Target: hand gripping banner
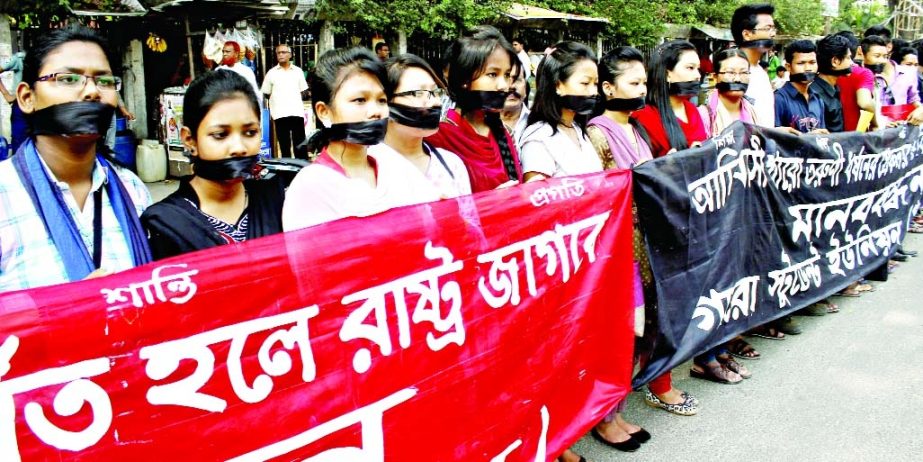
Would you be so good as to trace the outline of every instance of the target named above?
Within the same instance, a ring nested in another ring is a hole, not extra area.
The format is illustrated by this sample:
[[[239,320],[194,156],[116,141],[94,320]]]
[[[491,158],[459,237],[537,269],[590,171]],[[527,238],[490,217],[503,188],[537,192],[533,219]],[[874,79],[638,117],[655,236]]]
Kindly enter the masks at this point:
[[[271,460],[346,461],[543,461],[561,452],[601,418],[629,391],[634,339],[632,324],[631,178],[629,172],[611,172],[529,185],[395,210],[362,219],[347,219],[300,231],[173,258],[100,279],[0,295],[0,460],[253,461]]]
[[[913,212],[918,209],[923,192],[923,139],[919,127],[904,126],[868,134],[848,133],[817,136],[796,136],[739,122],[701,147],[673,154],[639,166],[634,170],[635,198],[656,284],[658,329],[653,358],[634,380],[639,387],[683,362],[750,329],[790,313],[833,294],[885,263],[904,237]]]

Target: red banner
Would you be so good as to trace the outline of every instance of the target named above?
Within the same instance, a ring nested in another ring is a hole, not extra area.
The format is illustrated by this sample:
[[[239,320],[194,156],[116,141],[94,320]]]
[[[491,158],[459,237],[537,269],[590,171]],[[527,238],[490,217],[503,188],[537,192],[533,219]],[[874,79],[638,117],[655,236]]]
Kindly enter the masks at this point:
[[[515,188],[395,210],[369,218],[343,220],[305,230],[178,257],[100,279],[0,295],[0,460],[256,461],[263,460],[354,461],[547,460],[571,444],[629,392],[633,349],[630,174],[611,173],[534,183]]]

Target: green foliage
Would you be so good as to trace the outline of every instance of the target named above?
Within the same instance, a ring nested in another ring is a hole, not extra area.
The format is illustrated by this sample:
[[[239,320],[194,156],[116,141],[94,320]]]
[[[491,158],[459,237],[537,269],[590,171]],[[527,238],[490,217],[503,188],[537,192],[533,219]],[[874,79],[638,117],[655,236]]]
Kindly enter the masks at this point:
[[[17,28],[23,29],[34,27],[43,27],[73,17],[69,8],[79,9],[86,7],[103,11],[118,9],[121,5],[120,0],[0,0],[0,14],[8,14]]]
[[[354,19],[365,23],[374,29],[403,29],[409,32],[421,30],[433,36],[454,36],[466,29],[477,25],[494,22],[509,4],[508,0],[319,0],[316,7],[320,18],[343,19]]]
[[[819,35],[823,33],[824,19],[821,15],[823,11],[823,6],[821,0],[775,0],[770,2],[776,7],[776,12],[774,18],[777,27],[780,34],[793,36],[808,35]]]
[[[833,31],[846,30],[850,30],[860,36],[869,27],[883,23],[889,18],[890,14],[888,7],[877,3],[871,4],[859,4],[854,0],[841,0],[840,11],[840,17],[833,23]]]

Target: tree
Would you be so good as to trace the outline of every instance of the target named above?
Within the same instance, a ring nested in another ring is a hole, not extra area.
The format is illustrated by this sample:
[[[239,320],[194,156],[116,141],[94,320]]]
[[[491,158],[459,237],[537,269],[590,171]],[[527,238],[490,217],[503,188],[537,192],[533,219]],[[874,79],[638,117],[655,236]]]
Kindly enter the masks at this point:
[[[421,30],[429,35],[446,37],[457,36],[466,29],[481,24],[494,22],[509,4],[510,0],[329,0],[318,0],[315,8],[320,19],[358,20],[376,29],[401,29],[409,31]]]
[[[861,36],[865,30],[872,26],[884,23],[888,20],[890,16],[888,7],[877,3],[860,3],[854,0],[842,0],[840,7],[840,14],[833,26],[833,30],[849,30]]]
[[[776,0],[771,2],[776,8],[774,19],[780,34],[796,36],[801,35],[819,35],[823,33],[824,19],[822,16],[823,8],[821,0]]]

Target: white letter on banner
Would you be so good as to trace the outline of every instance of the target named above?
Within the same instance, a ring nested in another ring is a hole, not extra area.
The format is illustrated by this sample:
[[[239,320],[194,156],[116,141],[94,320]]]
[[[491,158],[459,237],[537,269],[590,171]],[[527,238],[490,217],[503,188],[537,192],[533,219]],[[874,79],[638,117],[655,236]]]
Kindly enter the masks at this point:
[[[20,461],[15,425],[15,395],[50,386],[64,384],[53,399],[53,408],[56,414],[66,417],[76,414],[85,404],[89,404],[94,418],[88,427],[80,431],[64,430],[49,422],[41,405],[35,402],[29,402],[24,406],[26,424],[40,440],[55,448],[76,452],[95,445],[109,431],[113,416],[111,401],[105,390],[88,379],[110,372],[109,358],[96,358],[61,367],[51,368],[11,379],[0,381],[0,461]],[[19,345],[19,338],[12,334],[6,338],[0,350],[0,380],[10,369],[10,362]]]
[[[756,304],[758,297],[758,288],[760,281],[760,276],[750,276],[741,279],[729,288],[720,292],[711,288],[709,297],[700,297],[691,319],[694,320],[700,317],[703,319],[696,325],[700,330],[709,331],[719,326],[742,317],[748,317],[755,312]]]
[[[486,277],[480,276],[478,283],[479,289],[487,304],[496,309],[509,304],[517,307],[521,300],[518,258],[514,255],[521,252],[525,268],[527,291],[533,298],[537,293],[533,255],[533,248],[536,256],[546,259],[546,275],[551,276],[560,268],[562,281],[567,282],[579,269],[583,260],[580,254],[580,233],[585,230],[590,230],[583,243],[582,248],[590,264],[596,261],[595,245],[597,240],[611,213],[606,212],[566,225],[556,224],[554,229],[545,231],[538,235],[477,256],[478,263],[491,263]]]
[[[385,462],[383,420],[384,412],[391,409],[415,396],[417,390],[413,388],[406,388],[390,395],[376,402],[345,414],[294,436],[231,459],[227,462],[261,462],[282,456],[309,445],[357,423],[361,425],[362,447],[338,447],[327,450],[320,454],[305,458],[302,462]]]
[[[111,289],[102,289],[101,294],[105,296],[107,304],[111,305],[118,304],[114,309],[120,309],[122,303],[128,302],[130,294],[132,305],[139,309],[147,304],[168,301],[175,304],[183,304],[191,300],[197,290],[196,284],[191,280],[191,276],[198,274],[198,270],[192,270],[165,276],[161,276],[164,270],[170,268],[187,268],[186,264],[159,266],[153,270],[151,279],[142,282],[130,284],[126,287]],[[173,297],[167,298],[167,291]],[[166,282],[166,293],[164,286]]]
[[[462,303],[460,287],[456,281],[449,281],[440,286],[440,278],[461,270],[464,264],[456,259],[446,247],[432,246],[432,242],[427,242],[424,249],[426,259],[440,261],[439,265],[404,277],[345,296],[340,302],[345,306],[362,300],[363,304],[349,314],[340,329],[339,338],[345,342],[358,339],[367,340],[377,345],[382,356],[389,356],[393,351],[390,329],[387,320],[387,294],[391,294],[394,300],[394,308],[398,325],[398,342],[402,349],[411,346],[410,323],[419,324],[423,322],[430,322],[434,329],[444,335],[437,337],[433,332],[427,333],[427,345],[435,352],[452,343],[464,345],[465,333],[461,308]],[[368,372],[372,362],[371,349],[362,348],[354,354],[353,367],[357,373]],[[406,301],[406,294],[420,294],[411,317]],[[450,307],[446,317],[442,316],[441,301],[450,302]],[[371,314],[374,318],[374,324],[366,323]]]
[[[253,403],[259,402],[267,397],[273,386],[271,377],[277,377],[289,372],[292,365],[291,355],[283,350],[270,355],[273,345],[281,343],[284,348],[290,350],[297,344],[302,363],[302,380],[307,383],[314,379],[316,371],[308,330],[308,321],[319,313],[319,308],[315,305],[301,309],[223,327],[186,338],[167,342],[142,348],[138,356],[149,361],[146,367],[147,376],[155,380],[162,380],[174,373],[183,359],[196,360],[197,366],[192,375],[173,383],[153,386],[147,392],[148,403],[159,405],[167,404],[195,408],[210,412],[223,412],[227,405],[226,400],[199,391],[210,379],[214,372],[215,356],[208,346],[227,341],[232,341],[227,363],[229,379],[236,395],[244,402]],[[252,387],[247,384],[243,376],[241,357],[246,338],[253,333],[276,329],[289,324],[295,324],[292,328],[275,331],[263,342],[257,356],[261,367],[266,374],[258,375]]]

